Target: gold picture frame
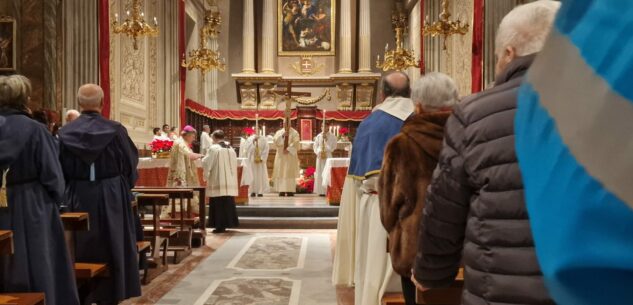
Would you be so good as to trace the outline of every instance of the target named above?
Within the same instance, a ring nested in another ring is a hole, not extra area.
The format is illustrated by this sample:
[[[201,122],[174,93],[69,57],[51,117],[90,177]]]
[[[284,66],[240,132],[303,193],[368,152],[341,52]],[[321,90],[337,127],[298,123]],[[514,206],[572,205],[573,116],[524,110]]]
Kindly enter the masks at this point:
[[[12,72],[17,70],[17,55],[16,51],[17,39],[16,21],[15,18],[8,16],[0,16],[0,71],[10,71]]]
[[[336,0],[278,0],[278,56],[336,56]]]

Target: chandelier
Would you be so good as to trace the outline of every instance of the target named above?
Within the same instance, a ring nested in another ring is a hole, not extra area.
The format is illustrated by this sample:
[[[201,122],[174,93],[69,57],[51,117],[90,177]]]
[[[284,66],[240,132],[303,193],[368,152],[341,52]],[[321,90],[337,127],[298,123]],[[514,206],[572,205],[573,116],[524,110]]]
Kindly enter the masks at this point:
[[[392,15],[392,24],[395,32],[396,44],[396,50],[390,50],[388,44],[385,47],[384,61],[381,62],[380,54],[378,55],[376,63],[377,68],[387,71],[391,70],[402,71],[410,67],[415,67],[419,66],[419,61],[415,59],[413,50],[404,49],[404,35],[407,28],[407,15],[401,11],[395,11]]]
[[[138,50],[138,38],[144,36],[157,37],[159,33],[157,17],[153,17],[154,27],[145,22],[144,18],[144,14],[142,11],[140,0],[132,0],[132,6],[131,4],[132,11],[128,10],[126,12],[127,17],[123,23],[119,25],[119,18],[118,14],[115,14],[115,19],[112,25],[114,34],[125,34],[133,39],[133,46],[135,50]]]
[[[443,37],[443,50],[447,49],[446,41],[449,36],[456,34],[464,35],[468,32],[469,26],[468,22],[463,24],[459,19],[456,21],[450,21],[451,14],[448,8],[448,0],[442,0],[442,10],[439,16],[439,20],[432,24],[429,22],[429,18],[427,15],[423,30],[423,35],[428,36],[434,37],[439,36]]]
[[[214,70],[224,71],[226,67],[224,58],[220,58],[220,52],[207,48],[208,42],[212,39],[216,39],[220,32],[219,28],[221,24],[221,17],[219,11],[205,10],[204,26],[200,30],[200,47],[197,49],[189,52],[189,60],[186,59],[184,53],[181,66],[190,70],[197,69],[201,71],[203,81],[207,72]]]

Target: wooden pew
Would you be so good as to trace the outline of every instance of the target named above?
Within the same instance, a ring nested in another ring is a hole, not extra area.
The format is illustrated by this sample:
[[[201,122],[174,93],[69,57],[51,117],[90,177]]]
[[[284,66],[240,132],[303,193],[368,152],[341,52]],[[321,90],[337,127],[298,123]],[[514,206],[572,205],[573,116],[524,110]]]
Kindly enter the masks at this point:
[[[61,214],[61,218],[64,226],[67,245],[72,260],[74,264],[73,266],[79,292],[80,301],[84,303],[94,289],[96,283],[100,278],[108,277],[108,269],[106,263],[95,263],[77,262],[75,255],[75,232],[86,231],[90,231],[89,214],[84,212],[70,212]]]
[[[12,255],[14,252],[13,239],[13,235],[12,231],[0,231],[0,255]]]
[[[0,295],[0,305],[44,305],[45,299],[44,293],[4,293]],[[14,255],[13,236],[12,231],[0,231],[0,255]]]
[[[45,305],[45,293],[7,293],[5,294],[0,294],[0,305]]]
[[[136,188],[132,191],[147,194],[160,194],[169,196],[171,207],[171,217],[166,219],[161,219],[160,224],[168,224],[164,227],[180,228],[178,234],[170,239],[169,246],[169,251],[174,252],[174,256],[173,263],[177,264],[192,253],[192,243],[194,227],[201,224],[200,218],[193,215],[191,211],[191,200],[194,196],[194,188]],[[142,220],[143,225],[148,225],[152,224],[152,220]],[[180,204],[180,212],[176,213],[176,205]],[[202,200],[201,208],[204,210],[204,200]],[[201,188],[196,189],[201,190]]]
[[[150,258],[148,259],[147,266],[142,279],[142,283],[146,285],[168,269],[167,262],[167,254],[170,238],[176,235],[178,231],[175,229],[163,229],[160,225],[160,207],[169,205],[169,196],[162,194],[142,194],[137,196],[137,200],[138,206],[150,206],[152,209],[152,228],[144,231],[146,240],[150,242],[151,249]],[[141,246],[137,243],[140,251]],[[162,257],[160,255],[162,249]]]

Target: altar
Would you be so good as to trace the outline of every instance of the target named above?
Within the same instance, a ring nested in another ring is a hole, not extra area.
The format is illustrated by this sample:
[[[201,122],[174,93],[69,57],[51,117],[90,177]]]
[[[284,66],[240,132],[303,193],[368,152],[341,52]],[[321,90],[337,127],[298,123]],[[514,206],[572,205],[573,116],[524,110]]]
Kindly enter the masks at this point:
[[[136,183],[136,187],[165,187],[166,185],[169,168],[169,163],[170,159],[140,158],[137,168],[138,172],[138,179]],[[249,199],[248,195],[248,190],[253,178],[248,163],[245,158],[238,158],[238,169],[239,193],[237,197],[235,198],[236,204],[247,204]],[[199,159],[195,161],[197,169],[198,178],[202,186],[206,186],[206,183],[203,178],[203,172],[202,163]]]

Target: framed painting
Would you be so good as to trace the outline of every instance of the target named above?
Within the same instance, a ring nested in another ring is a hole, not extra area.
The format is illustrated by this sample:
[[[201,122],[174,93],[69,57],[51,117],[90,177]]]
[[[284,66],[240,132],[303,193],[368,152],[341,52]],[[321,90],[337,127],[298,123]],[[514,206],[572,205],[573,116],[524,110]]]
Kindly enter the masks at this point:
[[[278,0],[278,56],[331,56],[335,55],[335,28],[336,0]]]
[[[0,71],[16,71],[16,22],[14,18],[5,16],[1,16],[0,19]]]

